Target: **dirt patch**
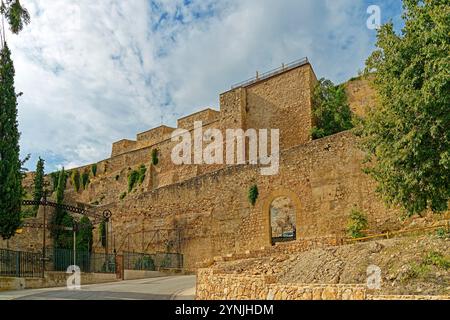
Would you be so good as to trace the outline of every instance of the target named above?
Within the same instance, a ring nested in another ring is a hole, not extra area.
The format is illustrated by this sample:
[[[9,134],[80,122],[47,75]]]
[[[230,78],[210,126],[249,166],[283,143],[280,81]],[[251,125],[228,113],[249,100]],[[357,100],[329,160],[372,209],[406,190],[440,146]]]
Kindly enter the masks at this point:
[[[450,239],[441,239],[435,236],[423,236],[421,237],[407,237],[394,239],[375,241],[308,251],[299,254],[270,256],[262,259],[250,259],[226,262],[215,265],[215,269],[228,273],[256,275],[275,275],[280,283],[301,283],[305,284],[320,283],[360,284],[367,282],[367,268],[372,265],[378,266],[381,270],[382,290],[377,290],[376,294],[391,294],[450,295]]]

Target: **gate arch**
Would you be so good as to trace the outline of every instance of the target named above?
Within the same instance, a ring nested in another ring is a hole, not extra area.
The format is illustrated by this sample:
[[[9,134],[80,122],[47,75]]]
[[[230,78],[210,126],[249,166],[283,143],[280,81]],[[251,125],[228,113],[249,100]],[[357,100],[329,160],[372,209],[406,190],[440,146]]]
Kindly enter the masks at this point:
[[[298,240],[299,235],[299,231],[298,224],[300,220],[301,204],[300,198],[298,197],[296,193],[288,189],[277,189],[270,194],[266,199],[263,205],[263,214],[265,223],[266,235],[266,240],[268,244],[273,245],[272,238],[272,229],[271,222],[272,224],[271,213],[271,206],[274,201],[279,198],[285,197],[290,199],[295,209],[295,223],[296,225],[295,236]]]

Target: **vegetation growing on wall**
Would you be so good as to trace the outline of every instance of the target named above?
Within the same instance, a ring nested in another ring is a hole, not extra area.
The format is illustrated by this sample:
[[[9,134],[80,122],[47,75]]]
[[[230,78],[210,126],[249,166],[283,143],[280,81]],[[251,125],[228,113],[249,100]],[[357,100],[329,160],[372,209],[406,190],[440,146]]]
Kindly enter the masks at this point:
[[[57,188],[59,177],[59,171],[55,172],[54,172],[50,174],[51,183],[52,191],[53,192],[55,192]]]
[[[139,169],[139,184],[142,184],[145,178],[146,173],[147,169],[145,165],[142,164]]]
[[[158,155],[159,153],[157,149],[153,149],[152,152],[152,164],[155,166],[159,164],[159,160]]]
[[[351,212],[348,224],[347,231],[348,235],[353,238],[362,238],[366,236],[366,233],[364,232],[368,227],[368,221],[366,215],[362,212],[354,208]]]
[[[362,125],[362,137],[364,149],[369,155],[370,165],[365,171],[379,183],[377,189],[387,204],[401,206],[409,216],[422,213],[429,209],[435,212],[446,212],[450,198],[450,119],[449,115],[450,95],[449,59],[450,43],[449,5],[447,0],[439,1],[404,1],[405,12],[403,16],[405,26],[400,35],[396,33],[392,23],[384,24],[378,32],[377,49],[367,60],[366,72],[374,72],[374,87],[378,92],[379,104],[376,108],[372,108]]]
[[[139,180],[139,172],[135,170],[133,170],[129,173],[128,178],[128,193],[130,193],[134,188]]]
[[[128,193],[132,192],[135,187],[139,184],[139,185],[143,183],[147,169],[145,165],[142,164],[139,168],[138,170],[131,170],[128,176]]]
[[[74,188],[75,192],[79,192],[80,188],[80,174],[78,170],[73,170],[71,176],[72,184]]]
[[[347,100],[347,96],[343,85],[336,86],[329,80],[321,78],[314,91],[313,104],[313,113],[316,125],[312,129],[312,135],[313,139],[318,139],[344,131],[353,128],[352,117],[352,113]]]
[[[96,177],[97,173],[98,166],[97,164],[93,164],[91,167],[91,170],[93,177]]]
[[[81,177],[81,181],[83,189],[86,190],[88,185],[89,185],[90,181],[89,177],[89,173],[88,171],[84,171]]]
[[[259,198],[259,193],[257,185],[252,185],[254,186],[251,186],[248,192],[248,199],[252,206],[254,206],[256,203],[258,196]]]

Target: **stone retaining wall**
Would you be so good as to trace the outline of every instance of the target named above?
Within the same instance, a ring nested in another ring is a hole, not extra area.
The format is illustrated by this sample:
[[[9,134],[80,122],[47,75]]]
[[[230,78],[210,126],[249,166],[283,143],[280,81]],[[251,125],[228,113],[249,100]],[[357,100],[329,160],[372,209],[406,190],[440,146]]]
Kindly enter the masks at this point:
[[[251,276],[228,274],[219,274],[215,273],[210,269],[199,269],[197,273],[197,300],[450,300],[450,296],[430,296],[408,295],[377,295],[369,291],[365,285],[361,284],[282,284],[276,283],[276,278],[269,276]]]
[[[27,289],[52,288],[53,287],[65,287],[67,283],[67,279],[70,275],[63,272],[45,272],[45,278],[26,278],[4,277],[0,277],[0,291],[20,290]],[[91,273],[81,273],[81,285],[104,283],[114,282],[118,280],[115,274]]]
[[[197,299],[200,300],[362,300],[366,299],[366,288],[362,285],[345,285],[341,284],[319,285],[311,285],[295,284],[287,285],[274,283],[274,278],[263,276],[245,276],[225,274],[214,274],[210,269],[199,269],[197,275]]]

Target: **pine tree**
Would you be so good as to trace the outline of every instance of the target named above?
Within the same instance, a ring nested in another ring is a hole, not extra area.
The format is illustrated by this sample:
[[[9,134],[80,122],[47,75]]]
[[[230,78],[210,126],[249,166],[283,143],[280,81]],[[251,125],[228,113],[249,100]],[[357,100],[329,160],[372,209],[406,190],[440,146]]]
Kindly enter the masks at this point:
[[[44,185],[43,187],[44,181],[44,167],[45,161],[39,157],[39,159],[37,163],[36,171],[34,181],[34,185],[33,200],[36,201],[40,201],[42,198],[44,194]],[[35,213],[36,213],[40,205],[36,205],[34,209]]]
[[[21,221],[20,215],[21,209],[21,203],[23,191],[22,186],[22,177],[21,168],[22,164],[19,157],[20,151],[19,142],[20,134],[18,130],[17,113],[17,97],[15,92],[14,81],[15,71],[11,57],[11,53],[5,42],[0,54],[0,234],[3,239],[9,239],[14,235],[16,230],[20,227]]]

